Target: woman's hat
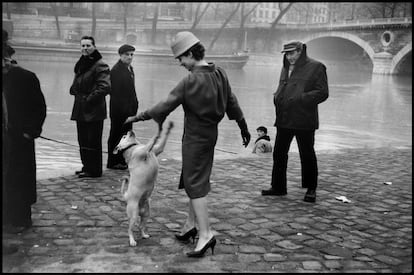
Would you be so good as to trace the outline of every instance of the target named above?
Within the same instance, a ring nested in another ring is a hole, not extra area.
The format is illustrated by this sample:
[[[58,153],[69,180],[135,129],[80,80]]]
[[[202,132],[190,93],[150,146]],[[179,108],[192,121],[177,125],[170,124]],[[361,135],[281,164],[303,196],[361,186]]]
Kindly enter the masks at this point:
[[[180,56],[196,44],[200,42],[200,40],[192,33],[187,31],[183,31],[176,34],[171,45],[171,47],[174,57],[177,58]]]

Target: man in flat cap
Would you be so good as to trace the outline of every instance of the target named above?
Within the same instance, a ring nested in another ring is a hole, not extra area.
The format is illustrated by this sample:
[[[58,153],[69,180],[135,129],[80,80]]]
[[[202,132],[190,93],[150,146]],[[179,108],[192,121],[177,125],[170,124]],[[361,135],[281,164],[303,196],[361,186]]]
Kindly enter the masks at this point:
[[[324,64],[308,57],[305,44],[299,41],[293,41],[284,45],[282,53],[284,53],[283,62],[283,66],[280,77],[279,86],[274,96],[274,102],[276,114],[276,119],[275,124],[277,131],[273,155],[273,165],[271,187],[269,190],[262,190],[262,195],[269,195],[282,196],[287,194],[287,185],[286,174],[288,159],[288,153],[292,139],[295,137],[298,145],[301,160],[302,182],[302,188],[308,188],[303,201],[310,202],[316,202],[316,193],[318,172],[317,161],[314,149],[314,142],[315,130],[319,128],[318,111],[318,104],[326,100],[329,96],[326,69]]]
[[[110,74],[111,85],[110,100],[110,112],[111,126],[108,141],[108,155],[107,168],[112,169],[118,169],[122,170],[127,169],[127,165],[122,155],[123,154],[112,154],[115,147],[126,132],[132,129],[132,123],[123,124],[128,117],[136,114],[138,109],[138,101],[135,89],[135,78],[133,69],[131,65],[135,49],[133,46],[126,44],[120,47],[118,51],[120,58],[118,62],[112,67]]]

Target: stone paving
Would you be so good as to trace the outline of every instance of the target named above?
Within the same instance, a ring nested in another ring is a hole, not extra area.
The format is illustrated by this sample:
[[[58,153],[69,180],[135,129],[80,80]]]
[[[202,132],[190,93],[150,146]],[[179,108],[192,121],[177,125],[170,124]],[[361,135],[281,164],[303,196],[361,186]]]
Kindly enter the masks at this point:
[[[269,187],[272,164],[271,154],[258,157],[215,160],[212,177],[212,191],[208,197],[211,222],[218,242],[213,256],[210,249],[204,258],[189,258],[184,254],[193,249],[195,245],[181,243],[173,237],[185,220],[188,200],[183,190],[177,189],[182,162],[175,160],[160,161],[160,173],[151,201],[151,218],[148,225],[151,238],[138,240],[138,247],[129,247],[128,242],[125,203],[121,200],[119,179],[128,172],[105,170],[103,178],[93,179],[78,179],[75,175],[38,181],[38,201],[33,207],[33,227],[19,235],[3,234],[3,243],[19,244],[19,251],[11,255],[3,255],[3,272],[262,272],[327,272],[331,273],[354,272],[399,272],[412,273],[412,146],[401,148],[388,148],[349,150],[318,154],[319,174],[319,184],[316,204],[302,202],[306,189],[300,188],[300,161],[297,153],[290,153],[288,168],[288,195],[284,197],[261,197],[260,191]],[[348,203],[337,200],[336,196],[345,196],[352,202]],[[389,186],[383,182],[393,182]]]

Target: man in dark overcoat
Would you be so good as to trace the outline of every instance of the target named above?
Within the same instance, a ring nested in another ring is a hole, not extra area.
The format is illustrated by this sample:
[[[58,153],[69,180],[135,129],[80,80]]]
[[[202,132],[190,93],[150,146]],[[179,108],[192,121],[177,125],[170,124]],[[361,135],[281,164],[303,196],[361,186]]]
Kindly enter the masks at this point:
[[[319,128],[318,105],[326,100],[329,95],[328,83],[325,64],[308,57],[306,44],[299,41],[292,41],[284,45],[282,53],[284,53],[283,62],[278,88],[274,95],[274,101],[276,117],[275,124],[277,132],[273,154],[273,166],[271,184],[271,188],[267,190],[262,190],[262,195],[283,196],[287,194],[287,183],[286,174],[289,148],[294,136],[296,139],[301,160],[302,182],[302,188],[308,188],[303,201],[310,202],[316,202],[316,194],[318,171],[316,154],[314,150],[315,130]]]
[[[102,174],[102,141],[103,123],[107,116],[107,112],[105,96],[110,93],[110,69],[108,65],[102,61],[102,56],[96,48],[94,38],[90,36],[83,36],[80,42],[82,55],[76,64],[74,70],[75,74],[73,82],[70,88],[70,94],[74,95],[75,99],[72,111],[71,120],[75,120],[76,122],[81,161],[83,166],[81,170],[76,172],[80,178],[87,177],[100,177]]]
[[[15,63],[7,53],[3,52],[3,59],[2,63],[3,75],[3,92],[7,107],[7,124],[5,136],[7,137],[7,151],[2,153],[7,153],[3,161],[8,163],[4,172],[4,190],[3,203],[4,211],[4,221],[8,231],[15,233],[20,232],[32,226],[31,213],[31,205],[35,203],[37,199],[36,186],[36,171],[35,148],[34,139],[40,136],[46,116],[46,106],[45,99],[41,90],[40,83],[36,75],[32,72],[22,68]]]
[[[114,149],[122,137],[127,131],[132,130],[132,123],[124,124],[125,121],[128,117],[136,114],[138,109],[138,101],[135,88],[135,77],[133,68],[131,65],[135,49],[133,46],[126,44],[120,47],[118,51],[120,58],[118,62],[112,67],[110,74],[111,85],[110,100],[110,112],[111,126],[108,141],[108,155],[107,168],[114,169],[127,169],[127,165],[122,155],[123,154],[113,154]]]

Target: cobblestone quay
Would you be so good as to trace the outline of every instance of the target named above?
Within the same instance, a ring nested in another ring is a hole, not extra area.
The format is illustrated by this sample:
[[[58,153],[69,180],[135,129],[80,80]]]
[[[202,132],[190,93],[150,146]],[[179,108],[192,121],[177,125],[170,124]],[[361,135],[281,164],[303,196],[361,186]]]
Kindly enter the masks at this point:
[[[19,251],[11,255],[3,255],[3,272],[350,272],[412,272],[412,146],[400,148],[390,148],[347,150],[318,154],[319,172],[319,184],[316,204],[303,202],[305,189],[300,188],[300,161],[297,153],[290,153],[288,172],[288,195],[284,197],[261,197],[260,191],[269,187],[272,164],[272,156],[215,160],[212,176],[212,191],[208,197],[212,225],[218,242],[213,256],[209,250],[204,258],[188,258],[184,253],[194,249],[194,244],[182,244],[173,237],[186,219],[187,198],[183,190],[177,189],[181,166],[180,161],[168,160],[160,161],[159,179],[152,196],[151,218],[149,222],[150,239],[138,239],[138,247],[129,247],[128,242],[125,203],[121,200],[119,179],[128,172],[106,170],[102,179],[79,179],[75,175],[38,181],[38,201],[33,208],[33,227],[20,235],[3,234],[3,243],[19,245]],[[335,198],[343,195],[352,202],[346,203]]]

